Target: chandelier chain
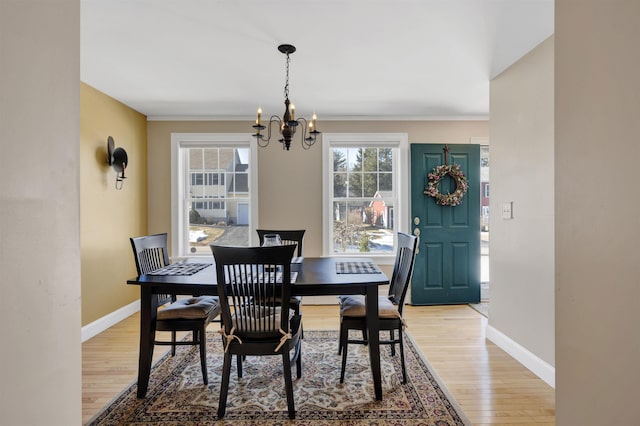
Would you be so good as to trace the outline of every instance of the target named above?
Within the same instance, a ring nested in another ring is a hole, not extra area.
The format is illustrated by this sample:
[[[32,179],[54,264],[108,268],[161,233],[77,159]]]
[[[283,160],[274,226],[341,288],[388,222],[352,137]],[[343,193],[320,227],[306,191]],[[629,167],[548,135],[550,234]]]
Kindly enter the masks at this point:
[[[286,99],[288,99],[289,89],[289,71],[290,57],[288,53],[286,55],[286,80],[284,90],[284,95]]]

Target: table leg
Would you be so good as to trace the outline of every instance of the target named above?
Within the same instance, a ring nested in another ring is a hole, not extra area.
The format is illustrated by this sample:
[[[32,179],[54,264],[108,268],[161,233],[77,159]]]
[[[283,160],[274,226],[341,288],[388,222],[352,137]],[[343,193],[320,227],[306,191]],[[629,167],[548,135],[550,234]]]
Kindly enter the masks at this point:
[[[137,393],[137,398],[144,398],[147,392],[152,362],[156,327],[157,299],[148,286],[141,286],[141,303],[140,326],[139,366],[138,370]]]
[[[380,356],[379,333],[378,306],[378,290],[377,286],[368,286],[366,296],[366,313],[369,351],[374,387],[375,396],[377,400],[382,400],[382,390],[381,375]]]

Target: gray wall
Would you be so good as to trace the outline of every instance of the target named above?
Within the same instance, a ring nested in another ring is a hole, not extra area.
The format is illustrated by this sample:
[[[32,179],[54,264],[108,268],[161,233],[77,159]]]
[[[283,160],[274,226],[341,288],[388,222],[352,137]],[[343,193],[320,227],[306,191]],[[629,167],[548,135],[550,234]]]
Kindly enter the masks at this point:
[[[550,366],[554,366],[554,336],[555,332],[554,309],[554,76],[554,45],[552,36],[526,55],[491,82],[490,119],[491,146],[490,151],[491,212],[490,223],[490,251],[491,297],[488,335],[491,339],[497,332],[526,349],[531,353],[523,362],[536,362],[535,357]],[[513,219],[502,219],[501,204],[513,202]],[[553,370],[549,366],[550,376],[553,381]]]
[[[636,0],[556,0],[555,71],[556,105],[555,150],[556,306],[557,425],[630,425],[639,423],[640,407],[637,400],[640,377],[640,249],[640,200],[637,183],[640,158],[640,24],[640,3]]]
[[[0,169],[3,175],[0,181],[0,262],[2,295],[0,299],[0,314],[2,350],[0,366],[0,423],[8,425],[44,425],[65,426],[81,424],[80,269],[79,212],[79,44],[80,3],[76,0],[34,1],[4,1],[0,2]]]

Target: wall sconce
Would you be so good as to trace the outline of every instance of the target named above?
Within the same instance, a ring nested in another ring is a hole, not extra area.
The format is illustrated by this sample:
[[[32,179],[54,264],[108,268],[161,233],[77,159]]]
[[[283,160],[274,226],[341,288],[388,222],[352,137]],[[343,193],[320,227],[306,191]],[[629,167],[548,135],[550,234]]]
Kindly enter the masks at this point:
[[[110,135],[108,138],[108,164],[113,167],[116,172],[116,182],[115,186],[117,190],[122,190],[123,184],[125,178],[125,170],[128,163],[128,157],[126,152],[122,147],[114,148],[115,143],[113,138]]]

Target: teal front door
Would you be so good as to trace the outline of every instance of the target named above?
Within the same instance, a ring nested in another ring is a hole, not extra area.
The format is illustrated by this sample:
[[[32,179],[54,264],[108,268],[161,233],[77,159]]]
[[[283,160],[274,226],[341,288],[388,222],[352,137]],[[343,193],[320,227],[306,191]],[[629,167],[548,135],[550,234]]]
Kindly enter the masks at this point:
[[[428,180],[427,175],[437,166],[445,164],[445,145],[437,144],[411,144],[411,192],[412,232],[420,237],[419,244],[419,251],[416,257],[411,287],[411,303],[417,305],[455,304],[478,303],[480,298],[480,172],[479,145],[448,145],[448,164],[459,164],[468,181],[468,188],[459,205],[455,206],[437,204],[435,198],[424,194]],[[452,177],[447,175],[439,182],[438,189],[440,194],[452,194],[457,185]]]

